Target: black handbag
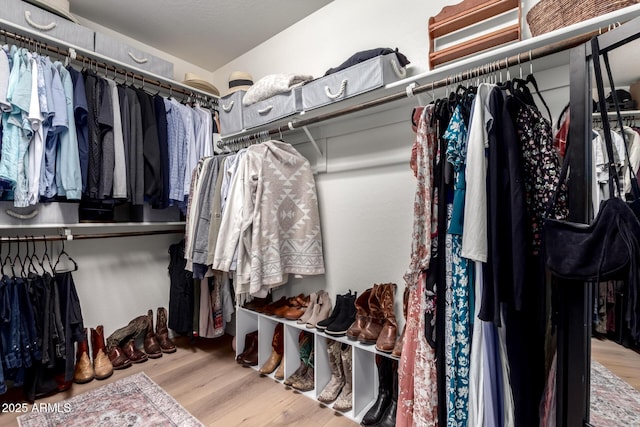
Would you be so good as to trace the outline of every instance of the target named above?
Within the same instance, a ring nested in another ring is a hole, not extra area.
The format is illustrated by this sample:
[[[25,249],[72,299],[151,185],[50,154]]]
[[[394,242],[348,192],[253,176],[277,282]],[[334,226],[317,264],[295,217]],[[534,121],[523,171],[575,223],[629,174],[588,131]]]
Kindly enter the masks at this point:
[[[590,225],[550,218],[560,188],[566,178],[571,148],[569,143],[558,185],[547,209],[542,233],[543,239],[545,262],[550,271],[557,277],[578,281],[597,282],[612,280],[624,280],[627,286],[628,304],[625,319],[634,339],[638,339],[640,330],[638,323],[639,317],[637,302],[638,288],[640,284],[640,222],[633,208],[637,207],[637,181],[634,173],[630,169],[633,195],[636,199],[630,203],[616,196],[621,194],[619,178],[613,162],[609,161],[609,188],[610,198],[601,203],[598,213]],[[613,148],[610,127],[606,110],[598,41],[596,37],[592,41],[592,55],[600,105],[600,110],[608,159],[613,159]],[[612,90],[615,91],[606,53],[603,53]]]

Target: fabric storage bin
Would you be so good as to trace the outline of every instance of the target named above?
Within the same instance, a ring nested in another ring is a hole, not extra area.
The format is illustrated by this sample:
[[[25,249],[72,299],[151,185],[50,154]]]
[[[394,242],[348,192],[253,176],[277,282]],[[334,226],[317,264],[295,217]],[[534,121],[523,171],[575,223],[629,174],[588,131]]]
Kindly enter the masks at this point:
[[[243,129],[243,111],[242,98],[244,97],[245,91],[236,91],[236,92],[220,98],[219,103],[220,133],[223,135],[227,135],[244,130]]]
[[[75,23],[55,14],[49,12],[29,3],[18,0],[0,0],[0,10],[2,10],[2,19],[12,22],[31,31],[45,35],[87,50],[93,50],[94,44],[94,31]]]
[[[56,225],[75,224],[79,222],[79,202],[60,202],[38,203],[37,205],[21,208],[14,207],[14,201],[0,201],[0,224],[3,226],[13,226],[18,227],[28,225]]]
[[[293,114],[297,112],[301,111],[300,92],[300,88],[294,88],[288,92],[278,94],[267,99],[248,106],[243,106],[243,119],[244,127],[248,129],[268,123]]]
[[[148,72],[171,79],[174,79],[174,68],[172,63],[150,54],[130,46],[117,40],[100,33],[96,33],[95,38],[95,52],[129,65]]]
[[[302,86],[302,106],[305,111],[333,103],[383,86],[389,83],[406,77],[406,71],[399,64],[395,53],[374,57],[345,69],[312,81]]]

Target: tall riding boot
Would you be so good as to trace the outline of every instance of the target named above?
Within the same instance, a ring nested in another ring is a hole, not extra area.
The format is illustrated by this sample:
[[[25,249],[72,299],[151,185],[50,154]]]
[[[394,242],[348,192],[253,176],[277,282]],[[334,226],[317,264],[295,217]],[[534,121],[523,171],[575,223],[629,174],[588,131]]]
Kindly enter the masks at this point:
[[[108,378],[112,375],[114,368],[110,360],[105,352],[104,333],[102,325],[98,325],[95,329],[91,328],[91,339],[92,345],[93,365],[96,379],[101,380]]]
[[[375,284],[371,292],[369,300],[369,317],[367,323],[361,331],[358,337],[358,341],[365,344],[375,344],[382,330],[385,320],[384,313],[382,309],[381,300],[382,292],[385,285]]]
[[[392,361],[388,358],[384,356],[376,355],[376,359],[378,370],[378,375],[379,381],[377,398],[373,405],[364,416],[361,422],[362,425],[369,426],[376,425],[379,421],[389,405],[391,401],[392,387],[392,374],[391,369]]]
[[[335,410],[344,412],[352,409],[352,346],[343,343],[341,346],[341,354],[342,367],[345,379],[345,384],[337,399],[333,406],[334,411]]]
[[[76,363],[73,380],[77,383],[86,383],[94,379],[95,374],[89,356],[89,346],[87,336],[87,330],[85,327],[84,331],[83,340],[78,342],[77,344]]]
[[[397,323],[394,306],[395,298],[395,291],[398,286],[394,283],[383,284],[379,298],[385,321],[381,331],[376,342],[376,349],[386,353],[391,353],[394,349],[397,337]]]
[[[356,319],[349,328],[346,333],[347,337],[351,340],[357,340],[362,330],[368,322],[369,318],[369,299],[371,294],[372,288],[371,288],[364,291],[355,301],[356,315]]]
[[[398,362],[394,360],[391,363],[392,378],[391,385],[391,401],[388,406],[377,425],[377,426],[382,427],[394,427],[396,424],[397,402],[398,398]]]
[[[144,350],[149,358],[158,358],[162,357],[162,351],[160,346],[156,338],[153,327],[153,313],[150,308],[147,315],[148,319],[148,323],[146,333],[144,340]]]
[[[176,347],[172,340],[169,337],[167,323],[167,312],[164,307],[160,307],[157,309],[156,330],[155,334],[161,349],[162,353],[172,353],[176,352]]]
[[[408,306],[409,294],[410,292],[408,287],[405,287],[403,298],[403,310],[405,322],[400,337],[396,341],[396,343],[392,352],[392,356],[399,358],[402,353],[402,348],[404,343],[404,339],[406,328],[406,322],[408,310]]]
[[[327,350],[331,374],[330,380],[317,398],[320,402],[329,403],[334,401],[339,395],[345,384],[345,376],[342,368],[341,351],[341,342],[330,340],[327,346]]]
[[[266,375],[272,373],[278,366],[281,362],[283,356],[284,350],[284,340],[283,325],[282,323],[278,323],[274,330],[272,341],[272,352],[269,358],[265,364],[260,368],[259,373]]]

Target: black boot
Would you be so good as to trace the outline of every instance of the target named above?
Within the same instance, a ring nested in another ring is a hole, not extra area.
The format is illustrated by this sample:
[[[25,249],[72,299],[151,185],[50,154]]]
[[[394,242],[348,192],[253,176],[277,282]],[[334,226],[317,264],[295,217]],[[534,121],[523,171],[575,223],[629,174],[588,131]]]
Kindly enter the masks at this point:
[[[376,400],[373,405],[364,416],[360,425],[367,426],[375,425],[379,422],[387,408],[391,402],[392,386],[392,375],[391,368],[392,361],[387,357],[376,355],[376,360],[378,367],[378,376],[379,380],[378,395]]]
[[[396,424],[397,400],[398,400],[398,365],[397,361],[393,360],[390,367],[392,375],[391,400],[384,413],[380,419],[377,425],[379,427],[394,427]]]

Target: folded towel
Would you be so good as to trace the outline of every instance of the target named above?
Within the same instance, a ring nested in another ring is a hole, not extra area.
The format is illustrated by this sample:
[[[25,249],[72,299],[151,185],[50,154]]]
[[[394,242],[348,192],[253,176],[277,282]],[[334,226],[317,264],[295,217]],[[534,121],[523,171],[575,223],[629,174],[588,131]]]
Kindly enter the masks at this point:
[[[285,93],[296,87],[301,85],[308,81],[312,80],[313,76],[290,74],[272,74],[264,77],[259,80],[252,86],[248,89],[243,99],[243,104],[247,106],[269,98],[280,93]]]

